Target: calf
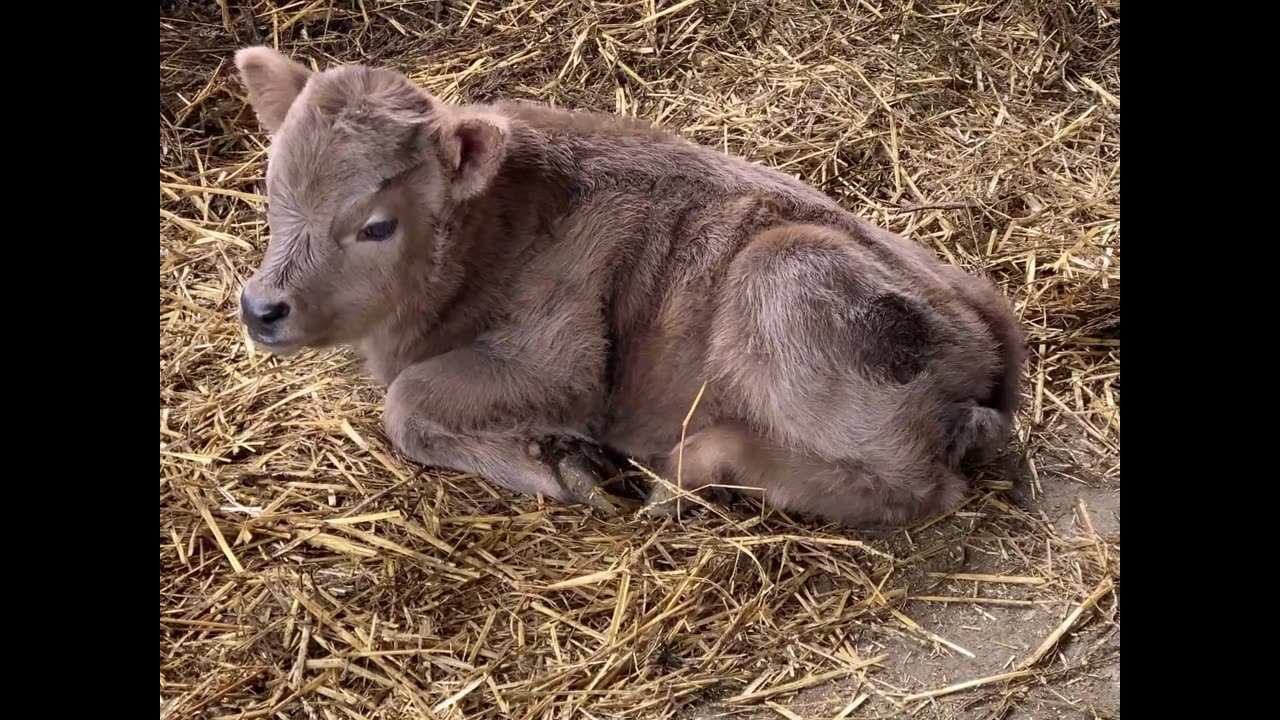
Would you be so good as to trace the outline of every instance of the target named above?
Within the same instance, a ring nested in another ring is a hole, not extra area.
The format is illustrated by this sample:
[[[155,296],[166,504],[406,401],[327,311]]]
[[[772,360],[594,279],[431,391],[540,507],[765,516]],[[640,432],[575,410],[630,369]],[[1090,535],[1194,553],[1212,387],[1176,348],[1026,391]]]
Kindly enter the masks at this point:
[[[266,181],[271,238],[263,263],[242,292],[242,317],[256,343],[275,353],[342,344],[355,346],[386,391],[384,428],[395,448],[422,464],[471,472],[510,490],[608,509],[591,447],[603,447],[635,458],[690,493],[714,484],[753,488],[771,505],[850,525],[897,524],[954,508],[966,493],[965,470],[1003,448],[1019,403],[1024,340],[1010,307],[993,285],[941,263],[922,248],[851,215],[822,193],[784,175],[624,118],[515,103],[448,105],[390,70],[350,65],[314,72],[268,48],[242,48],[234,57],[256,116],[271,138]],[[668,512],[677,493],[658,483],[646,505],[654,513]],[[704,385],[705,390],[681,445],[681,423]]]

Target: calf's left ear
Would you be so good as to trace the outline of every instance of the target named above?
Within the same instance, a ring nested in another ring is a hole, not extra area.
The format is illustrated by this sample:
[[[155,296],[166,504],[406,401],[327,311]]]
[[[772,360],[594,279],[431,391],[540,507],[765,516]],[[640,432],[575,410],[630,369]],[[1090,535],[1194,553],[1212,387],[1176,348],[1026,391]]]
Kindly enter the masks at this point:
[[[499,114],[465,108],[452,109],[439,125],[439,141],[446,170],[452,172],[453,197],[458,200],[468,200],[481,194],[489,188],[498,174],[506,156],[510,127],[508,120]]]

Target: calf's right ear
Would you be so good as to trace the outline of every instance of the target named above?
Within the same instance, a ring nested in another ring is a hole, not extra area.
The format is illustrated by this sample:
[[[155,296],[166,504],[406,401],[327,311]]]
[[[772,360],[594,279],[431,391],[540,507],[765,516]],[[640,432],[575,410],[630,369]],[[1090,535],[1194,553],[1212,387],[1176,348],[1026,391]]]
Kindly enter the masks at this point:
[[[312,73],[308,68],[270,48],[262,46],[242,48],[235,55],[235,63],[248,94],[250,103],[264,129],[271,134],[276,133],[282,125],[288,110],[301,92]]]

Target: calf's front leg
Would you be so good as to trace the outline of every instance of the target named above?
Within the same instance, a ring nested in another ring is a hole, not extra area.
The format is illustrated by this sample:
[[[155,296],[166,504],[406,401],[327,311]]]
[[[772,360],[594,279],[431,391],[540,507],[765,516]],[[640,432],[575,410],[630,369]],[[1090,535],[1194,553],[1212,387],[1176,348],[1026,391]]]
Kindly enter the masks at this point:
[[[421,464],[472,473],[488,481],[518,493],[543,496],[560,502],[585,504],[608,513],[615,510],[597,486],[602,470],[584,443],[566,436],[564,431],[589,412],[593,389],[571,370],[573,357],[560,356],[553,368],[542,367],[522,353],[482,343],[420,362],[404,370],[388,388],[384,421],[388,437],[398,450]]]

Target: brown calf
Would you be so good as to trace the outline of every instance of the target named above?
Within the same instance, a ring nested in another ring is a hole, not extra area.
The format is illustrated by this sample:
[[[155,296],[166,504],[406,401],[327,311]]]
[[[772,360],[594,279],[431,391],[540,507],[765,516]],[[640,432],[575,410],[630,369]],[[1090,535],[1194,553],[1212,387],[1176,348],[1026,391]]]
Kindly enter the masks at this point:
[[[392,444],[422,464],[472,472],[513,491],[612,508],[595,487],[593,444],[634,457],[662,475],[692,491],[715,483],[758,488],[771,505],[851,525],[902,523],[955,507],[967,489],[962,470],[1002,449],[1019,403],[1024,340],[1009,305],[991,284],[941,263],[920,247],[856,218],[822,193],[784,175],[620,117],[559,111],[531,104],[452,105],[439,101],[391,70],[341,66],[318,74],[265,47],[238,51],[235,60],[261,125],[272,135],[267,174],[271,238],[265,260],[242,294],[242,315],[256,342],[276,353],[339,344],[355,345],[386,392],[385,427]],[[704,382],[706,388],[680,453],[681,423]],[[660,513],[672,504],[670,487],[657,487],[648,508]]]

